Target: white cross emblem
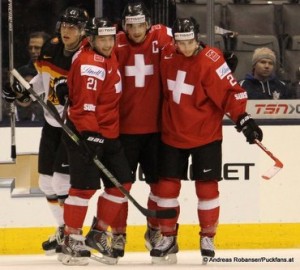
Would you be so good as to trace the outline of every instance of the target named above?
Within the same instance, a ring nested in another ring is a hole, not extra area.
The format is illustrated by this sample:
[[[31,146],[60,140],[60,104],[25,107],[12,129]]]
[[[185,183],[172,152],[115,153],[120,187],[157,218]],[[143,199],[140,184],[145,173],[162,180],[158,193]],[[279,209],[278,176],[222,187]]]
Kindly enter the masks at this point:
[[[116,93],[120,93],[122,90],[122,84],[121,75],[119,71],[120,70],[117,70],[117,74],[118,74],[120,79],[115,85]]]
[[[135,63],[134,66],[125,66],[125,76],[135,76],[135,86],[138,87],[144,87],[145,85],[145,76],[154,74],[153,65],[145,65],[144,56],[143,54],[136,54],[135,56],[134,54],[134,59]]]
[[[182,94],[192,95],[194,88],[194,86],[193,85],[185,84],[184,81],[186,76],[186,72],[184,71],[180,71],[180,69],[177,73],[176,77],[176,81],[167,79],[168,90],[173,91],[173,101],[178,104],[180,103],[181,95]]]

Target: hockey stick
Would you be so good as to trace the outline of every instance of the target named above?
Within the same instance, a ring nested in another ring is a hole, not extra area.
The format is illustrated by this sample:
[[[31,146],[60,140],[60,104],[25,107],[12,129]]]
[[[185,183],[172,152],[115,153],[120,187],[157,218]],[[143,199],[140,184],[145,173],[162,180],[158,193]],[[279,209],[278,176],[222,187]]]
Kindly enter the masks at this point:
[[[274,166],[268,169],[262,176],[263,179],[268,180],[269,180],[277,174],[283,167],[283,163],[268,150],[259,140],[255,139],[255,144],[259,146],[269,157],[275,161],[275,162]],[[225,115],[228,117],[234,124],[234,122],[228,114]]]
[[[133,203],[133,204],[144,216],[151,217],[167,219],[168,218],[173,218],[177,215],[177,211],[173,208],[169,209],[154,211],[155,210],[150,210],[141,206],[130,194],[122,185],[107,169],[101,162],[96,155],[92,157],[95,164],[108,178],[122,193],[126,197]],[[44,109],[46,109],[57,122],[59,123],[66,134],[79,146],[83,144],[81,140],[64,122],[61,118],[58,112],[52,103],[50,102],[46,104],[42,98],[35,92],[27,81],[14,69],[10,72],[36,99]],[[92,155],[88,151],[86,148],[87,154]]]
[[[69,104],[69,100],[67,96],[65,99],[64,109],[63,107],[62,117],[61,118],[63,122],[66,120],[67,113]]]
[[[14,67],[14,55],[13,34],[13,0],[9,0],[8,3],[8,32],[9,52],[9,68],[11,71]],[[16,119],[15,110],[15,106],[14,102],[10,102],[10,114],[11,134],[11,156],[12,160],[16,160],[16,153],[15,132]],[[14,79],[12,75],[10,75],[10,84],[12,87]]]
[[[271,159],[275,161],[275,164],[262,175],[262,178],[266,180],[268,180],[272,178],[274,176],[283,168],[283,164],[278,158],[274,156],[272,152],[267,149],[260,141],[256,139],[255,142]]]

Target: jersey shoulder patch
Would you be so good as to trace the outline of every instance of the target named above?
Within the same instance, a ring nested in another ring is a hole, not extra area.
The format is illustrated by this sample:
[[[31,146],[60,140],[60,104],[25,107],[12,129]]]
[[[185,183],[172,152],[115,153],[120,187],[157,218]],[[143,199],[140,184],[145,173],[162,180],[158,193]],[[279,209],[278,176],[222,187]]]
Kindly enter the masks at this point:
[[[220,59],[220,55],[215,50],[211,49],[209,49],[205,54],[206,57],[210,59],[214,62],[216,62]]]
[[[162,29],[162,25],[158,24],[154,25],[152,25],[151,30],[152,31]]]
[[[52,39],[51,37],[50,43],[53,44],[58,44],[60,40],[59,39],[58,37],[53,37]]]
[[[94,61],[97,62],[104,62],[105,60],[106,59],[102,56],[98,54],[94,54]]]

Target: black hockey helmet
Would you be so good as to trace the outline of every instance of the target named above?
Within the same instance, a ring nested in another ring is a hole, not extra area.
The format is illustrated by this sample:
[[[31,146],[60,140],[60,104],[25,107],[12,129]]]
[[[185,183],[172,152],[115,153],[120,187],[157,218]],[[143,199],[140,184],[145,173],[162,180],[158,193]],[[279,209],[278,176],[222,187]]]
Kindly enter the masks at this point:
[[[106,18],[103,17],[99,18],[96,17],[94,18],[89,19],[85,26],[85,32],[86,36],[95,36],[112,35],[116,35],[116,28],[112,22]]]
[[[64,22],[72,24],[79,26],[84,26],[84,25],[87,21],[89,17],[87,11],[81,8],[75,7],[68,7],[61,16],[60,21],[60,22]]]
[[[176,19],[172,28],[172,33],[175,40],[175,41],[180,40],[187,40],[192,39],[194,38],[198,43],[199,41],[199,35],[200,31],[199,29],[199,25],[196,20],[192,17],[188,17],[190,18],[178,18]]]
[[[60,18],[56,25],[56,33],[60,35],[60,31],[61,23],[64,22],[76,25],[77,26],[80,28],[83,28],[85,24],[89,17],[89,16],[86,10],[76,7],[68,7],[63,13]]]
[[[123,11],[122,18],[122,27],[125,32],[126,30],[126,24],[142,23],[146,22],[147,24],[147,29],[150,29],[151,25],[151,16],[149,11],[146,6],[143,2],[136,2],[134,3],[128,3],[124,9]]]

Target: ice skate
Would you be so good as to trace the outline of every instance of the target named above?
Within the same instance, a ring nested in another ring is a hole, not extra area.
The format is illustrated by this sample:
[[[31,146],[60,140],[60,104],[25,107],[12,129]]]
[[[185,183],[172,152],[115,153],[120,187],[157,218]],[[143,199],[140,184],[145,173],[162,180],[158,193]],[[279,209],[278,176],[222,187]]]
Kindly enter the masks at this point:
[[[124,255],[126,240],[126,234],[113,234],[112,241],[112,249],[113,249],[115,254],[119,257],[123,257]]]
[[[58,246],[62,244],[64,235],[64,226],[59,226],[61,227],[58,227],[54,235],[50,236],[48,240],[43,242],[42,245],[43,250],[44,250],[46,255],[55,255],[56,253],[56,249],[58,248],[59,250]]]
[[[152,263],[155,264],[176,264],[177,262],[177,258],[176,254],[178,251],[177,236],[163,236],[160,240],[156,245],[150,252],[150,254],[152,257]]]
[[[68,265],[86,265],[88,264],[88,260],[91,255],[90,251],[89,251],[87,246],[85,244],[85,238],[81,235],[74,234],[70,234],[65,236],[64,241],[62,245],[62,253],[58,255],[58,260],[62,262],[63,264]]]
[[[146,249],[147,248],[150,252],[160,240],[162,237],[160,230],[151,228],[152,227],[147,227],[147,230],[144,235]]]
[[[202,264],[206,265],[209,260],[211,258],[215,256],[214,239],[206,236],[200,238],[200,246],[202,258]]]
[[[91,254],[91,259],[93,259],[105,264],[114,265],[112,264],[117,264],[118,260],[118,256],[111,246],[112,242],[112,238],[109,234],[109,233],[105,231],[101,231],[97,230],[94,228],[97,221],[94,217],[92,228],[88,233],[86,237],[86,245],[93,249],[97,250],[100,253],[95,254]]]

